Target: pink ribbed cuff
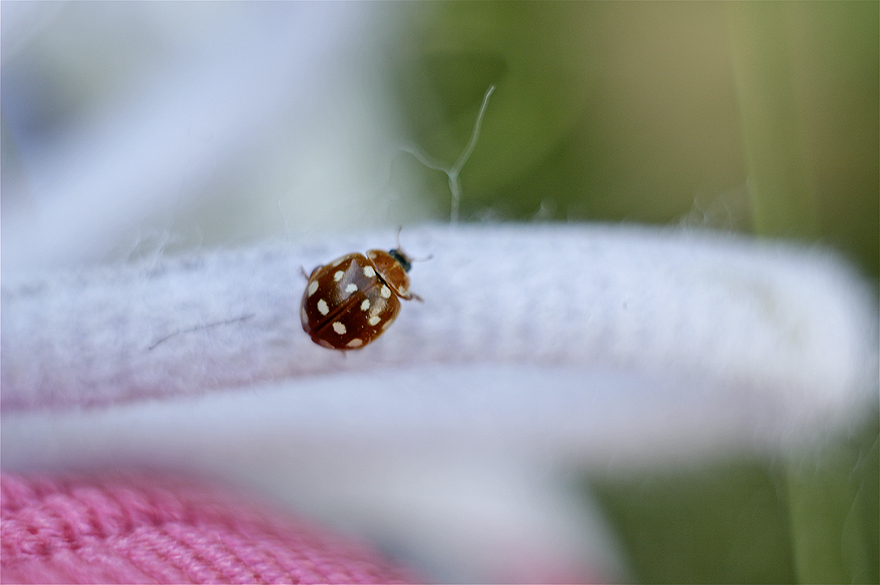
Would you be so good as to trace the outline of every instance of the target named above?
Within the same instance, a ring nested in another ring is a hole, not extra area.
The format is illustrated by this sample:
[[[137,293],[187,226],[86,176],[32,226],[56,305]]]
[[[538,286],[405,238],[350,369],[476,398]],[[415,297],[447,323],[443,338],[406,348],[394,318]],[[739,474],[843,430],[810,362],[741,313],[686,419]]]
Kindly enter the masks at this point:
[[[330,583],[374,583],[413,582],[413,574],[381,557],[379,552],[255,504],[233,494],[187,480],[147,474],[112,474],[100,476],[20,476],[5,474],[0,479],[2,499],[0,578],[4,583]]]

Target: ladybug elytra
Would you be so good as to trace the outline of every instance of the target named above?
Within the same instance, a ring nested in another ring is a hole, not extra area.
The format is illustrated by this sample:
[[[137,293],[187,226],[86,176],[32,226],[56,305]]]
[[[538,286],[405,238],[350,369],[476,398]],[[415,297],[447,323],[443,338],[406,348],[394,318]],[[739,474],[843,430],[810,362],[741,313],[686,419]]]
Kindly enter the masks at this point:
[[[308,278],[308,282],[301,302],[301,317],[303,329],[308,333],[314,342],[326,348],[342,350],[357,349],[366,346],[377,338],[388,328],[398,315],[401,306],[399,300],[422,299],[409,291],[409,278],[407,274],[411,267],[411,259],[400,250],[393,249],[387,252],[380,250],[369,250],[365,256],[359,253],[347,254],[326,265],[316,267]]]

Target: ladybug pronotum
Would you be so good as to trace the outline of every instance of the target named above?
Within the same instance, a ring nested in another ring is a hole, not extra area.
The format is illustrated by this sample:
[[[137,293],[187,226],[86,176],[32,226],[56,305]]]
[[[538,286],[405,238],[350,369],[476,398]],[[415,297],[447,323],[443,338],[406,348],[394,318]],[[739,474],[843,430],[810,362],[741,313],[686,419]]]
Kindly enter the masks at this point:
[[[315,343],[330,349],[346,350],[364,347],[379,337],[392,323],[398,315],[401,305],[399,300],[422,299],[409,291],[409,278],[407,274],[411,267],[411,259],[400,250],[393,249],[388,252],[380,250],[369,250],[365,256],[359,253],[346,254],[327,265],[316,267],[311,273],[302,299],[301,310],[302,327]]]

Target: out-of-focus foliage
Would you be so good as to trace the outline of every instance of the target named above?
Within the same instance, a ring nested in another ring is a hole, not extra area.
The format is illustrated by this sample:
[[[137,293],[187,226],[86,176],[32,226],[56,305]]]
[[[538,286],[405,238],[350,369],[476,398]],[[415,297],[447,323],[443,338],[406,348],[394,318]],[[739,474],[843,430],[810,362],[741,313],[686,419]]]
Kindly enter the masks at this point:
[[[468,139],[484,90],[497,83],[476,150],[462,173],[462,219],[634,221],[707,227],[817,240],[844,250],[874,276],[878,269],[878,142],[878,7],[876,3],[671,3],[588,2],[584,3],[489,3],[420,3],[408,5],[402,39],[389,52],[397,64],[397,86],[414,141],[436,158],[453,162]],[[426,185],[442,210],[449,198],[445,176],[425,171]]]
[[[622,477],[593,478],[590,485],[616,529],[629,556],[630,569],[637,582],[667,583],[877,583],[880,563],[880,544],[878,540],[878,466],[877,418],[850,439],[831,443],[819,453],[791,457],[789,462],[742,459],[683,468],[655,469]]]
[[[630,552],[631,570],[638,581],[660,583],[797,583],[789,538],[789,517],[781,492],[784,488],[783,474],[779,469],[769,470],[757,462],[736,461],[727,464],[686,470],[656,471],[634,479],[596,482],[594,489],[609,515],[619,528],[624,545]]]

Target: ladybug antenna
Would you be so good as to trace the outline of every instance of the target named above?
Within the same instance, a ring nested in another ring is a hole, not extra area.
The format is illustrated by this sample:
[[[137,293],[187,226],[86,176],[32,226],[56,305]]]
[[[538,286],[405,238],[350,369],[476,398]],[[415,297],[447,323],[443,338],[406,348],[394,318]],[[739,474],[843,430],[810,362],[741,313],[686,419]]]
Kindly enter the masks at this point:
[[[423,257],[415,258],[408,255],[401,246],[400,237],[402,230],[402,226],[399,226],[396,234],[397,244],[396,248],[389,251],[389,254],[404,266],[406,272],[410,271],[412,262],[423,262],[431,260],[433,258],[433,254]]]
[[[430,260],[433,259],[433,254],[429,254],[428,256],[415,258],[407,255],[406,257],[410,263],[415,262],[425,262]],[[402,254],[404,253],[399,250],[397,250],[397,252]]]

